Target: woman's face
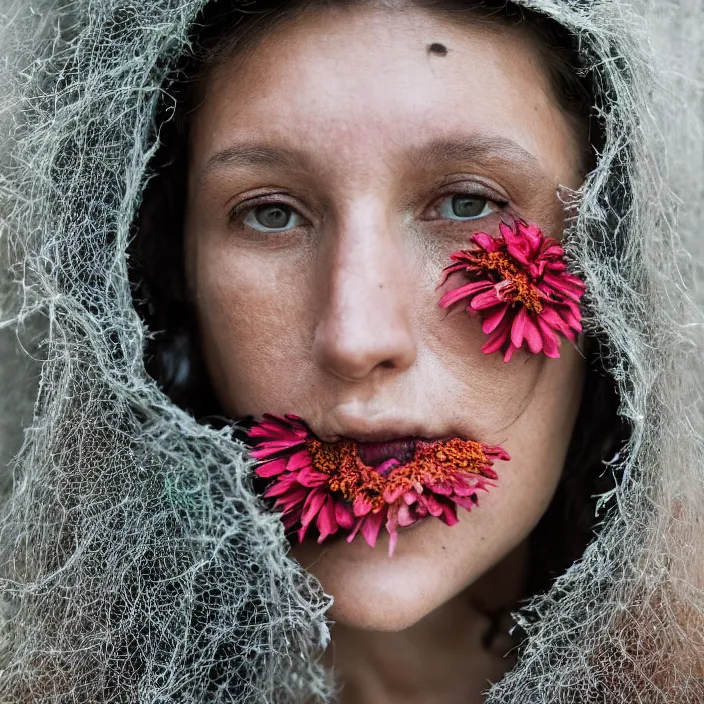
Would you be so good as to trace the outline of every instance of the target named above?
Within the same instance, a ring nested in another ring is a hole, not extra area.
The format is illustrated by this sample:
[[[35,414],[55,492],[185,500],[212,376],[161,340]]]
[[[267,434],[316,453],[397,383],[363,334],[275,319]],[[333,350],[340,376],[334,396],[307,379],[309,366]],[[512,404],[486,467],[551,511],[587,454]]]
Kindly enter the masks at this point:
[[[248,55],[230,60],[211,74],[191,132],[186,234],[186,271],[196,307],[207,366],[222,405],[229,416],[296,413],[324,440],[461,437],[504,446],[513,460],[498,464],[499,482],[471,513],[459,508],[459,523],[451,528],[433,518],[401,530],[394,557],[387,557],[388,535],[382,534],[373,550],[358,535],[353,542],[307,540],[292,553],[336,599],[331,616],[349,626],[385,630],[406,628],[468,586],[524,541],[548,506],[560,475],[581,395],[582,359],[566,340],[557,360],[519,350],[509,363],[479,351],[485,339],[478,319],[440,309],[437,285],[452,252],[466,247],[477,230],[497,234],[501,218],[519,217],[559,239],[565,223],[557,186],[579,187],[581,147],[552,92],[532,39],[516,30],[490,30],[454,24],[420,10],[330,9],[312,12],[271,32]],[[433,42],[445,45],[446,55],[428,50]]]

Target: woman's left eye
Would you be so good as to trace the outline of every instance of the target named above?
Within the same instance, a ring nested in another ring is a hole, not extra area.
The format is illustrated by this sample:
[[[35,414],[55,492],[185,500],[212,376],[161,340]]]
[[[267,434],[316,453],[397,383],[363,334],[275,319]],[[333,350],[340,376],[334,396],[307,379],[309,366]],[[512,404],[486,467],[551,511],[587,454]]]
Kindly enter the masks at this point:
[[[491,201],[483,197],[464,194],[455,194],[442,198],[438,203],[437,210],[441,218],[460,220],[469,220],[478,219],[489,215],[494,212],[497,208]]]

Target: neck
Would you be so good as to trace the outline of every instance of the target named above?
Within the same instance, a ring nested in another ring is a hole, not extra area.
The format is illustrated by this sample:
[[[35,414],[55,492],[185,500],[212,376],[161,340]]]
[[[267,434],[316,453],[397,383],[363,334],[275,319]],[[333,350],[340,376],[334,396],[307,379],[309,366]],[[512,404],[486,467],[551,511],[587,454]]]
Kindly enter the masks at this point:
[[[336,623],[332,629],[332,642],[325,655],[327,665],[333,668],[336,676],[343,686],[340,704],[351,704],[363,701],[367,704],[412,704],[431,701],[435,704],[478,704],[482,701],[481,692],[513,665],[513,660],[505,654],[515,645],[507,632],[512,624],[508,612],[522,596],[527,570],[528,551],[525,542],[482,578],[452,599],[446,602],[411,627],[399,632],[362,631]]]

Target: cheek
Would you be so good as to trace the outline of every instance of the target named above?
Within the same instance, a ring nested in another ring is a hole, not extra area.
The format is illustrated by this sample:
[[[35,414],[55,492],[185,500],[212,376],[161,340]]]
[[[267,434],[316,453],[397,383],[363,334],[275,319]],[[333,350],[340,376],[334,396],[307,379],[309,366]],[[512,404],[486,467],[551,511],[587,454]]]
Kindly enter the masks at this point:
[[[204,237],[192,250],[193,260],[190,273],[200,329],[201,347],[215,391],[224,410],[233,418],[270,412],[278,413],[289,412],[291,408],[282,406],[283,378],[287,389],[300,388],[299,377],[309,363],[311,312],[304,303],[307,298],[308,279],[304,262],[291,262],[292,253],[287,253],[289,260],[284,263],[276,253],[262,266],[264,258],[214,245]]]
[[[544,355],[533,355],[520,349],[509,363],[505,363],[501,354],[483,354],[480,349],[487,339],[481,328],[481,316],[475,315],[469,316],[461,306],[447,313],[439,309],[438,301],[445,289],[453,285],[449,284],[437,291],[424,324],[424,345],[430,360],[429,364],[434,370],[432,382],[438,396],[447,399],[447,412],[454,414],[473,435],[490,444],[502,444],[505,440],[508,429],[524,414],[535,394],[538,383],[551,363]]]

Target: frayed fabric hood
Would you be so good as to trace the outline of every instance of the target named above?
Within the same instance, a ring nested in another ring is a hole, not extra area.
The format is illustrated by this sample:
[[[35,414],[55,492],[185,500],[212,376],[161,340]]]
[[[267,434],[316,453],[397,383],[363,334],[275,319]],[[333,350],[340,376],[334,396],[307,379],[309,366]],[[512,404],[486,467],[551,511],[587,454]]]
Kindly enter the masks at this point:
[[[289,557],[282,526],[252,491],[252,460],[229,432],[198,423],[169,400],[145,371],[144,348],[150,334],[133,306],[126,251],[157,146],[154,123],[176,62],[187,48],[190,28],[205,4],[202,0],[153,0],[149,2],[0,0],[2,166],[0,174],[1,299],[0,342],[2,488],[5,494],[0,535],[0,703],[116,702],[333,702],[335,687],[318,659],[329,639],[326,612],[331,602],[316,580]],[[602,364],[616,380],[630,435],[628,445],[606,468],[618,483],[601,501],[598,534],[579,561],[521,611],[520,623],[528,636],[517,665],[486,696],[490,704],[582,702],[700,702],[704,700],[704,460],[701,415],[702,299],[700,262],[704,253],[697,210],[704,201],[704,153],[701,136],[704,6],[700,0],[534,0],[518,3],[552,16],[579,37],[584,70],[593,76],[605,139],[596,167],[578,194],[579,212],[568,228],[566,245],[589,289],[586,329],[606,340]]]

